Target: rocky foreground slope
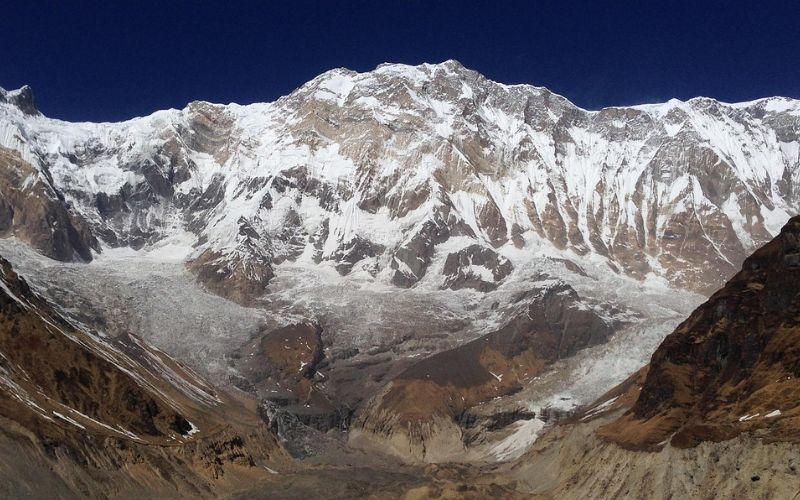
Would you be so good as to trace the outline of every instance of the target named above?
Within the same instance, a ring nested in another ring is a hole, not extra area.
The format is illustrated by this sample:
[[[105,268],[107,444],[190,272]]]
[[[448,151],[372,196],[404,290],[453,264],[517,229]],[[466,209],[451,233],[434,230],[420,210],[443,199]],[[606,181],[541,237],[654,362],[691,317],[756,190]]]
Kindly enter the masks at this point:
[[[612,426],[604,428],[603,435],[625,446],[646,448],[663,446],[667,442],[678,448],[692,447],[703,441],[724,441],[745,432],[754,434],[766,442],[779,441],[800,442],[800,312],[800,217],[795,217],[783,228],[780,235],[746,259],[741,271],[699,308],[666,339],[653,356],[640,396],[630,411]]]
[[[800,490],[798,418],[800,411],[800,356],[800,217],[794,217],[777,237],[747,258],[741,271],[665,339],[646,367],[567,424],[558,427],[541,439],[528,454],[509,467],[510,474],[533,492],[553,494],[557,497],[672,498],[795,498]]]
[[[265,475],[263,465],[287,459],[276,438],[244,403],[214,389],[187,368],[132,335],[110,338],[102,332],[91,330],[64,315],[29,287],[4,259],[0,258],[0,430],[0,495],[11,497],[88,497],[160,495],[210,496],[244,478],[253,479]]]

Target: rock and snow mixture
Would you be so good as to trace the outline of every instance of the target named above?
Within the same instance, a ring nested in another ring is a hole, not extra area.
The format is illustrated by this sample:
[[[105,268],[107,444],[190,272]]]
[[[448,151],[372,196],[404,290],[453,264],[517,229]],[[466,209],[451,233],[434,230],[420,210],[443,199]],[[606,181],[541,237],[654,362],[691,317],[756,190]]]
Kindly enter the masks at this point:
[[[495,83],[453,61],[415,66],[386,64],[364,74],[336,68],[274,102],[248,105],[197,103],[118,123],[71,123],[48,118],[36,111],[30,89],[0,93],[0,231],[63,261],[95,259],[85,270],[39,261],[14,245],[3,243],[34,281],[59,283],[104,310],[97,314],[134,324],[148,341],[222,381],[238,374],[231,354],[266,326],[310,319],[325,322],[331,380],[348,354],[411,359],[462,343],[499,327],[506,318],[503,307],[515,294],[566,279],[582,297],[619,306],[618,315],[637,313],[633,325],[542,378],[542,390],[530,397],[529,408],[570,407],[586,403],[642,365],[661,340],[702,298],[729,278],[748,254],[775,235],[790,215],[800,211],[800,101],[778,97],[728,105],[708,98],[587,111],[545,88]],[[540,430],[540,421],[520,422],[511,437],[491,453],[507,458],[519,454]],[[194,288],[186,269],[208,290],[259,310],[240,308]],[[79,289],[75,273],[88,283]]]
[[[515,267],[526,254],[512,251],[547,245],[557,252],[603,260],[616,271],[638,279],[665,278],[674,286],[708,293],[723,283],[748,253],[772,237],[799,207],[796,185],[800,179],[800,102],[777,97],[732,105],[705,98],[587,112],[545,88],[495,83],[453,61],[415,66],[388,64],[363,74],[338,68],[323,74],[276,102],[243,106],[194,102],[181,110],[169,110],[119,123],[70,123],[43,117],[33,106],[30,91],[2,91],[0,99],[0,147],[10,149],[35,168],[17,190],[47,183],[49,195],[63,198],[69,211],[88,223],[98,241],[95,251],[118,246],[145,247],[179,236],[188,249],[177,254],[196,263],[192,269],[214,290],[217,280],[240,290],[233,298],[245,301],[262,293],[283,261],[333,269],[340,275],[355,274],[402,287],[415,286],[431,272],[431,265],[467,250],[495,266],[475,265],[462,271],[474,288],[491,289],[509,275],[496,267],[507,257]],[[437,275],[436,286],[451,286],[455,278]]]

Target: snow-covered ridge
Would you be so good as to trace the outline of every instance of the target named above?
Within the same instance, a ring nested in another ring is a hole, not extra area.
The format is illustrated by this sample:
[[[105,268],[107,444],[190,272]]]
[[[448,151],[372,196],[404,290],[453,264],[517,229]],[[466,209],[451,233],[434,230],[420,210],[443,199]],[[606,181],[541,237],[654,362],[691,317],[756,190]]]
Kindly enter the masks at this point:
[[[40,180],[66,199],[74,212],[90,223],[104,246],[149,246],[162,239],[186,234],[198,275],[239,282],[269,282],[272,266],[288,259],[315,266],[332,266],[342,274],[366,272],[377,280],[415,287],[450,237],[466,238],[465,246],[476,242],[513,260],[514,248],[535,249],[546,243],[570,258],[604,258],[612,268],[638,278],[662,277],[681,287],[711,290],[729,276],[748,253],[775,234],[788,217],[800,210],[796,186],[800,179],[800,102],[785,98],[768,98],[732,105],[705,98],[587,112],[541,86],[498,84],[452,61],[414,66],[387,64],[365,74],[335,68],[272,103],[241,106],[194,102],[181,110],[169,110],[119,123],[70,123],[24,113],[14,104],[0,103],[0,146],[13,150],[40,171]]]

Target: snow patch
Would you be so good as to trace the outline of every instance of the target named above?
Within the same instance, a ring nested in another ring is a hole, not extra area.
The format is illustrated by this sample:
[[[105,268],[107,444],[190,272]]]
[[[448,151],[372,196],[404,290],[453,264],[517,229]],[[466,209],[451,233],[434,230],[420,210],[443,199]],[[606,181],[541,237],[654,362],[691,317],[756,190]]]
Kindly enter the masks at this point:
[[[55,411],[52,411],[53,414],[59,418],[81,429],[85,430],[87,428],[73,419],[65,415]]]
[[[533,444],[540,434],[546,423],[541,420],[534,418],[535,419],[517,421],[512,424],[513,432],[493,446],[490,451],[497,459],[503,461],[516,459],[520,456]]]

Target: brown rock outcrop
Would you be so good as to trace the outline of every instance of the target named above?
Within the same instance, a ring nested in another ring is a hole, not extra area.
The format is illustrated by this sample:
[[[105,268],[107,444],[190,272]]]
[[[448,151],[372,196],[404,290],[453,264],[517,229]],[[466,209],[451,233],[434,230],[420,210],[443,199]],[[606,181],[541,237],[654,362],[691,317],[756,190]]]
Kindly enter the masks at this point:
[[[71,210],[69,206],[39,173],[35,168],[25,161],[14,151],[0,147],[0,236],[15,236],[50,258],[63,261],[90,261],[92,257],[92,250],[99,250],[99,246],[88,224]]]
[[[784,227],[779,235],[746,259],[740,271],[663,341],[651,359],[650,368],[638,398],[630,410],[617,421],[601,429],[600,435],[625,447],[649,449],[657,449],[668,442],[677,447],[693,447],[704,441],[724,441],[743,433],[751,433],[767,441],[783,441],[800,442],[800,300],[800,217],[795,217]]]
[[[580,297],[570,286],[562,284],[518,297],[517,301],[526,304],[516,316],[499,330],[456,348],[436,354],[408,368],[367,404],[358,417],[357,425],[372,437],[386,443],[394,452],[412,460],[435,461],[461,446],[459,418],[468,408],[493,398],[518,391],[524,383],[539,375],[553,362],[573,355],[580,350],[607,341],[618,325],[612,324],[591,309],[582,306]]]
[[[494,290],[502,280],[512,272],[513,266],[509,260],[499,255],[490,248],[477,245],[471,245],[447,256],[442,273],[446,279],[442,287],[456,290],[464,288],[470,288],[484,292]]]

